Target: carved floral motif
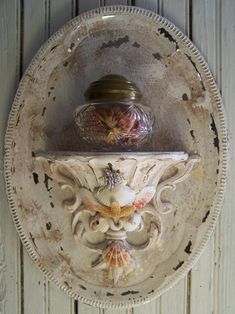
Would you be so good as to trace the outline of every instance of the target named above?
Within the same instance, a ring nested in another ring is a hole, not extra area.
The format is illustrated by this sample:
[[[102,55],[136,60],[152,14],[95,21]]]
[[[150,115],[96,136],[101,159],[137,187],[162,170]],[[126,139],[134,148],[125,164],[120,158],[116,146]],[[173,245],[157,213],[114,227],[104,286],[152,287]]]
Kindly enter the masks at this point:
[[[135,251],[143,251],[152,248],[162,236],[162,228],[161,215],[170,213],[173,205],[161,200],[161,193],[167,189],[175,190],[177,183],[184,181],[188,177],[199,160],[197,156],[188,158],[188,154],[180,153],[150,154],[142,155],[130,155],[120,156],[116,155],[92,156],[78,156],[73,154],[65,156],[42,156],[35,158],[43,164],[45,172],[59,184],[62,190],[70,190],[72,197],[64,201],[64,209],[72,214],[72,231],[76,240],[89,249],[99,253],[99,257],[90,265],[94,269],[108,269],[111,273],[115,286],[123,274],[127,274],[135,268]],[[137,233],[144,230],[147,236],[144,240],[140,239],[137,243],[132,243],[127,236],[131,233]],[[174,173],[164,179],[164,173],[172,167],[176,167]]]

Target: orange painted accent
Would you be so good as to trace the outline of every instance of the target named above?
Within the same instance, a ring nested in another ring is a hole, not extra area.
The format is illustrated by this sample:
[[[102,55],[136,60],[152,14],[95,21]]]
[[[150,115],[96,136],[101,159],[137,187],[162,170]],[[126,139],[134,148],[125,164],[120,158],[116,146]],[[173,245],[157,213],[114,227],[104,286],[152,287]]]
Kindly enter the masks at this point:
[[[87,208],[94,210],[102,214],[102,216],[106,217],[115,218],[120,219],[118,218],[126,217],[131,215],[136,211],[137,207],[133,205],[129,206],[120,207],[118,203],[114,202],[111,205],[111,207],[104,206],[99,204],[98,202],[94,202],[90,201],[87,197],[84,197],[82,201]]]

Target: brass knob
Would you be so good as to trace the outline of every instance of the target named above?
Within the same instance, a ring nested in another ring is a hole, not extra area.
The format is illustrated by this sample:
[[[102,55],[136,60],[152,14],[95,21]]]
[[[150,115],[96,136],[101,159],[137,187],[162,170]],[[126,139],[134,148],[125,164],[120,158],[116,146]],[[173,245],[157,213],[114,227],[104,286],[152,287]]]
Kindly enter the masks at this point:
[[[128,80],[123,76],[114,74],[110,74],[102,77],[99,80],[92,82],[84,94],[87,101],[102,100],[111,100],[109,99],[116,100],[139,100],[143,97],[138,87],[132,82]]]

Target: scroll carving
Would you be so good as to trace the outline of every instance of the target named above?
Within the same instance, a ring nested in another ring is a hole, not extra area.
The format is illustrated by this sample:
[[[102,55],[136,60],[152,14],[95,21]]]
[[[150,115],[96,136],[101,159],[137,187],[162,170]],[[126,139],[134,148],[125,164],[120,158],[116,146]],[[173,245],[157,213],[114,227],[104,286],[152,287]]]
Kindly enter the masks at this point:
[[[63,205],[65,210],[72,214],[71,231],[76,239],[88,249],[99,253],[98,258],[92,262],[91,266],[93,270],[107,269],[111,272],[114,286],[123,275],[135,269],[135,252],[148,250],[154,247],[162,236],[162,214],[168,214],[172,209],[173,205],[161,200],[161,193],[167,189],[175,190],[177,184],[187,179],[200,159],[196,155],[189,158],[187,154],[172,154],[154,155],[147,158],[134,156],[122,158],[116,156],[100,158],[92,157],[87,158],[72,155],[68,157],[50,157],[40,156],[35,158],[43,165],[45,171],[58,183],[61,189],[69,191],[72,197],[64,200]],[[134,243],[129,239],[129,235],[134,233],[138,236],[139,231],[146,233],[143,241],[140,236],[138,243]],[[166,170],[174,166],[178,171],[163,181],[162,177]]]

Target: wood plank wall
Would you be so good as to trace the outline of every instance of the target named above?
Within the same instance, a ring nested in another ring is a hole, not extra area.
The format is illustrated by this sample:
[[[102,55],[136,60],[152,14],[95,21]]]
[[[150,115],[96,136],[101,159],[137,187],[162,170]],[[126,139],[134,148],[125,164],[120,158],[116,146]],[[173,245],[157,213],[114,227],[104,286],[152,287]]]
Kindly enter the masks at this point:
[[[100,0],[0,0],[0,132],[1,136],[0,141],[0,313],[12,314],[16,313],[25,314],[107,314],[111,313],[154,314],[235,314],[235,247],[233,238],[235,233],[235,167],[234,154],[235,140],[233,135],[235,131],[235,70],[235,0],[229,0]],[[7,118],[20,77],[39,47],[46,41],[48,37],[67,21],[78,14],[95,7],[113,4],[136,5],[156,12],[166,17],[176,25],[191,38],[207,60],[220,88],[224,101],[228,119],[231,156],[228,185],[224,206],[214,237],[210,240],[202,257],[193,270],[171,290],[158,299],[148,304],[127,310],[100,310],[74,301],[48,281],[32,262],[20,242],[10,216],[5,195],[3,173],[3,144]]]

